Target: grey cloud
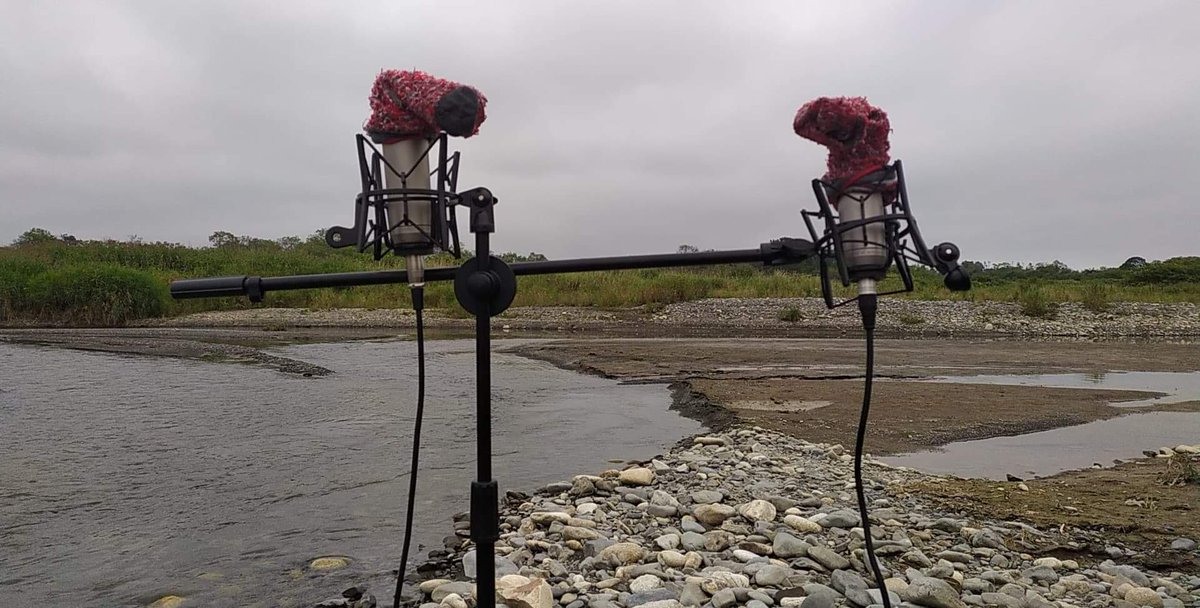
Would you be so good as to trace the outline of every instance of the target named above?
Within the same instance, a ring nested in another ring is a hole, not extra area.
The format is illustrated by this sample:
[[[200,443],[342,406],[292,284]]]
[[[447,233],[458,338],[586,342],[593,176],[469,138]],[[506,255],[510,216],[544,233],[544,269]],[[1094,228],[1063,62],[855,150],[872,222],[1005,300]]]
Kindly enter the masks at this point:
[[[378,69],[415,67],[475,85],[489,95],[489,118],[478,137],[458,143],[464,154],[462,184],[490,186],[502,198],[496,247],[559,257],[673,250],[679,243],[743,249],[775,236],[803,234],[798,209],[812,206],[807,181],[825,172],[823,150],[791,134],[791,116],[801,103],[819,95],[866,95],[892,116],[894,156],[906,160],[915,209],[928,239],[958,241],[968,258],[1017,261],[1060,259],[1075,266],[1113,265],[1133,254],[1154,258],[1193,254],[1198,211],[1190,203],[1189,165],[1200,157],[1200,123],[1193,115],[1200,99],[1200,74],[1190,64],[1200,53],[1200,5],[1184,2],[633,3],[269,3],[145,2],[5,3],[0,61],[0,242],[34,225],[87,238],[140,236],[200,244],[214,229],[276,237],[349,222],[357,178],[352,139],[367,115],[366,94]]]

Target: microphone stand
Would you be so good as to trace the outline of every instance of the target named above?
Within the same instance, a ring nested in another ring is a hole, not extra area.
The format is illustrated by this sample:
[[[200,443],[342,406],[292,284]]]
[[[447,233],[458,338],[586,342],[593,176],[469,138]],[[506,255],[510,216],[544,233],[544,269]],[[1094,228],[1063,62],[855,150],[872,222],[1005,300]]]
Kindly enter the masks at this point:
[[[470,230],[475,236],[476,256],[460,266],[426,269],[424,281],[454,280],[457,302],[476,317],[477,435],[477,478],[470,486],[470,537],[476,546],[478,607],[490,608],[496,605],[495,544],[499,537],[498,483],[492,477],[491,414],[491,318],[507,309],[512,302],[517,290],[516,276],[598,271],[747,263],[758,263],[774,266],[800,262],[818,253],[812,241],[783,237],[753,249],[572,259],[508,264],[490,254],[490,234],[495,231],[494,210],[496,199],[485,187],[462,192],[459,199],[470,208]],[[179,299],[236,296],[245,296],[258,303],[268,291],[408,283],[408,271],[390,270],[269,277],[235,276],[173,281],[170,287],[172,298]]]

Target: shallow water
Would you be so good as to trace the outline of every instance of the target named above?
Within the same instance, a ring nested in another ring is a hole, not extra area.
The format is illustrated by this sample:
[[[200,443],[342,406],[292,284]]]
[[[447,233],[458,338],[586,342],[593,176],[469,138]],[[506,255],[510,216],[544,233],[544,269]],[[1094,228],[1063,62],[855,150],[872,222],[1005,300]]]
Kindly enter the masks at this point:
[[[1002,479],[1009,473],[1023,477],[1048,475],[1068,470],[1087,468],[1094,464],[1111,465],[1113,460],[1141,457],[1144,450],[1167,446],[1200,443],[1200,412],[1144,412],[1058,429],[1022,435],[952,443],[940,449],[880,459],[887,463],[935,473]],[[1114,372],[1089,374],[1010,375],[990,375],[933,378],[927,381],[978,384],[998,384],[1051,387],[1149,391],[1165,394],[1160,397],[1110,403],[1115,407],[1132,408],[1200,400],[1200,372]]]
[[[878,459],[893,466],[904,466],[928,472],[970,477],[1004,479],[1009,473],[1022,477],[1045,476],[1063,471],[1087,468],[1096,463],[1107,466],[1113,464],[1113,460],[1142,457],[1142,450],[1200,442],[1200,414],[1179,412],[1145,412],[1058,429],[1021,435],[952,443],[941,449]]]
[[[325,366],[337,372],[326,378],[304,378],[250,366],[0,345],[0,604],[139,606],[166,594],[183,595],[204,606],[304,606],[337,594],[348,585],[366,582],[379,598],[391,598],[389,571],[399,560],[415,400],[415,345],[410,342],[358,342],[293,346],[270,351]],[[495,354],[494,360],[494,470],[502,489],[526,489],[609,467],[608,460],[651,457],[701,426],[668,410],[670,398],[665,385],[627,386],[509,355]],[[475,470],[473,344],[461,340],[429,343],[429,374],[415,538],[425,548],[439,547],[454,513],[468,509],[467,492]],[[348,555],[351,567],[318,575],[303,569],[312,558],[326,555]]]
[[[1200,372],[1098,372],[1094,373],[1078,373],[1031,375],[997,375],[945,376],[927,379],[922,381],[974,384],[991,384],[1067,388],[1080,388],[1104,390],[1128,390],[1164,393],[1164,396],[1130,401],[1117,401],[1110,404],[1119,407],[1137,407],[1200,400]]]

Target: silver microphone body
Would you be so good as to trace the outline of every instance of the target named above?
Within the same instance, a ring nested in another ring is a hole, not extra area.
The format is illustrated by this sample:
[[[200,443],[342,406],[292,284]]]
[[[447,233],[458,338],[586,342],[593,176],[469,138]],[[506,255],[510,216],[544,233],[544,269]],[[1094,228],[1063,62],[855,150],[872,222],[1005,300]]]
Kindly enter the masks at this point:
[[[865,220],[866,224],[842,230],[840,234],[843,256],[849,277],[860,284],[860,294],[865,287],[873,290],[875,282],[884,279],[890,260],[884,221],[869,221],[885,215],[886,211],[883,195],[878,189],[868,188],[856,189],[852,186],[843,192],[836,205],[840,225]]]
[[[391,224],[390,237],[397,251],[405,254],[409,283],[415,285],[423,284],[423,256],[434,253],[432,203],[427,198],[407,199],[393,196],[387,204],[387,215]],[[427,140],[417,138],[382,145],[382,155],[390,167],[385,167],[385,187],[389,189],[403,188],[429,190],[431,186],[428,152],[430,145]],[[393,170],[409,173],[404,178]],[[407,216],[408,223],[401,221]]]

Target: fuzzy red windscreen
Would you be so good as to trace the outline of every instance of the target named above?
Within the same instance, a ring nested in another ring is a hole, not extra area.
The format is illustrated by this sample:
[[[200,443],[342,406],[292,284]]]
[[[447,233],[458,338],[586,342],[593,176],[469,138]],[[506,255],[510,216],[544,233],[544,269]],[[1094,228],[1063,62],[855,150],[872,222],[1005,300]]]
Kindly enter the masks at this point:
[[[469,137],[476,134],[486,118],[485,109],[486,99],[477,89],[430,75],[420,71],[405,71],[388,69],[381,72],[373,84],[369,99],[372,114],[362,128],[377,142],[385,143],[414,138],[432,138],[443,132],[456,136]]]
[[[881,167],[889,162],[889,139],[890,127],[887,115],[883,110],[869,104],[865,97],[821,97],[804,104],[796,114],[793,125],[796,134],[828,148],[827,172],[823,179],[830,181],[838,181],[856,178]]]

